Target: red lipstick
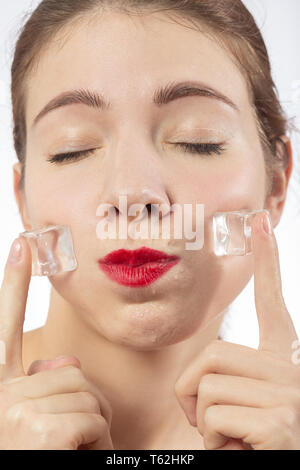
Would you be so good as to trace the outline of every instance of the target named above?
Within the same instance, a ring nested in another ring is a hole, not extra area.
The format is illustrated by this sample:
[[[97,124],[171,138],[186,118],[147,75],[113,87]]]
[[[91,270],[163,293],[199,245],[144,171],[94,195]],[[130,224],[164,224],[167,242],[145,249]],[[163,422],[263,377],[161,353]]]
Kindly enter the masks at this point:
[[[180,257],[173,255],[168,255],[163,252],[145,247],[142,247],[136,250],[129,250],[121,249],[110,253],[103,258],[98,260],[98,264],[101,270],[112,280],[122,285],[132,287],[142,287],[150,284],[160,277],[180,261]]]

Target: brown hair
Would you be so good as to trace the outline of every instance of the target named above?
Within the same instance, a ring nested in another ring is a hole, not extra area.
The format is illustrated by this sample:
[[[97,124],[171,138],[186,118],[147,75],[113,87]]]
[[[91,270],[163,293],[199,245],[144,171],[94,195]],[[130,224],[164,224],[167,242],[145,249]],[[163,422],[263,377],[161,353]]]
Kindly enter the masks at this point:
[[[262,36],[251,14],[240,0],[62,0],[42,0],[23,27],[16,44],[11,73],[11,88],[14,128],[13,132],[16,154],[22,165],[22,172],[19,188],[24,188],[26,149],[26,121],[25,117],[26,87],[32,71],[44,49],[63,28],[90,14],[97,14],[105,9],[132,15],[159,12],[166,14],[170,19],[183,25],[186,20],[187,25],[212,36],[229,52],[245,78],[256,123],[265,157],[268,186],[268,194],[272,192],[274,171],[278,166],[287,165],[289,156],[285,144],[279,137],[287,133],[289,124],[279,101],[277,90],[272,78],[268,53]],[[277,142],[284,146],[284,159],[278,152]]]

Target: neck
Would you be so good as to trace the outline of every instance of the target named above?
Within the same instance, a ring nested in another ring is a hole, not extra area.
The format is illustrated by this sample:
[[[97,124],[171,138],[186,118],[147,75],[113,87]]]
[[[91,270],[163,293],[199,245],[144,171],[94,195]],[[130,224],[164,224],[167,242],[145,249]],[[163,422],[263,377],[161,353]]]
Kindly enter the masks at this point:
[[[226,309],[210,320],[207,325],[188,339],[161,349],[149,351],[137,351],[108,340],[84,321],[85,315],[81,312],[76,312],[72,306],[52,288],[48,315],[46,325],[42,328],[39,347],[41,358],[49,359],[63,354],[76,356],[80,360],[85,377],[94,383],[108,399],[112,407],[113,413],[111,432],[112,438],[115,448],[129,448],[133,443],[136,449],[139,445],[144,446],[160,431],[164,435],[168,429],[172,430],[179,423],[184,423],[190,426],[174,394],[174,385],[176,381],[193,359],[198,356],[209,342],[218,338],[218,334]],[[126,429],[132,429],[129,437]]]

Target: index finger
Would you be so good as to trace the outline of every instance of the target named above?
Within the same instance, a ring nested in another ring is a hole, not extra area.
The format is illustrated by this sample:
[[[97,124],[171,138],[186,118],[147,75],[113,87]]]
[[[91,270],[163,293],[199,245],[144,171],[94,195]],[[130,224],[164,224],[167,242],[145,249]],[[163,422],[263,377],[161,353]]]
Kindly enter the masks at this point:
[[[277,353],[285,357],[291,353],[292,342],[298,338],[293,322],[287,309],[283,298],[278,247],[268,211],[256,215],[252,224],[252,247],[254,263],[254,280],[255,302],[256,309],[259,327],[259,349]],[[270,223],[270,234],[263,228],[268,226],[268,219]]]
[[[30,248],[26,241],[23,237],[17,237],[11,247],[11,251],[5,266],[3,279],[0,291],[0,344],[1,348],[0,367],[0,380],[11,377],[16,377],[25,374],[22,359],[22,347],[23,329],[28,291],[31,275],[31,253]],[[12,248],[15,247],[17,251],[13,253]],[[15,258],[19,253],[19,259]]]

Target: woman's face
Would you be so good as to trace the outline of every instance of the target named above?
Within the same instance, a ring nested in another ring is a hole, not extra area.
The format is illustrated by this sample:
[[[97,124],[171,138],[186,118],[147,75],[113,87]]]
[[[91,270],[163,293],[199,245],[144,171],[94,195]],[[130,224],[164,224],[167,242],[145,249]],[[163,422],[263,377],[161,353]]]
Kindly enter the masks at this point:
[[[170,21],[165,16],[151,16],[138,19],[115,13],[106,13],[67,29],[62,41],[54,41],[42,55],[37,68],[30,78],[27,97],[26,112],[28,135],[24,201],[29,222],[33,228],[45,225],[68,225],[71,229],[78,266],[77,270],[52,277],[51,282],[58,292],[92,328],[113,342],[144,350],[162,347],[188,338],[230,304],[246,285],[253,273],[252,256],[216,257],[212,250],[211,219],[216,211],[258,210],[264,207],[266,184],[264,159],[244,78],[226,51],[203,34]],[[199,250],[186,250],[186,239],[98,239],[96,229],[100,219],[96,212],[100,203],[118,204],[120,194],[128,194],[128,206],[133,203],[151,204],[204,204],[204,247]],[[133,288],[119,285],[111,280],[99,269],[97,260],[110,252],[121,248],[134,249],[145,246],[180,256],[180,262],[149,286]],[[226,97],[234,106],[212,96],[188,96],[175,99],[166,104],[157,105],[153,101],[154,92],[169,83],[196,81]],[[83,89],[100,95],[111,105],[108,109],[73,103],[50,110],[34,124],[35,118],[49,102],[62,93]],[[175,142],[222,143],[223,153],[197,154],[175,146]],[[97,150],[76,160],[54,163],[48,161],[52,155],[89,149]]]

